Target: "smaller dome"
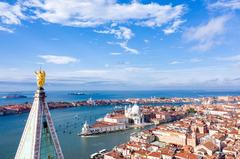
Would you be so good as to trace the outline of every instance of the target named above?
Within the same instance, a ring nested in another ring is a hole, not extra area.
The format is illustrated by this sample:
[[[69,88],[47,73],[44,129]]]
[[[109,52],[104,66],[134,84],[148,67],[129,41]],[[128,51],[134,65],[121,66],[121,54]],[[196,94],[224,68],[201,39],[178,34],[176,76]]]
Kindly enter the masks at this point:
[[[134,114],[138,114],[136,115],[140,114],[140,110],[139,106],[135,103],[132,108],[132,112],[130,113]]]

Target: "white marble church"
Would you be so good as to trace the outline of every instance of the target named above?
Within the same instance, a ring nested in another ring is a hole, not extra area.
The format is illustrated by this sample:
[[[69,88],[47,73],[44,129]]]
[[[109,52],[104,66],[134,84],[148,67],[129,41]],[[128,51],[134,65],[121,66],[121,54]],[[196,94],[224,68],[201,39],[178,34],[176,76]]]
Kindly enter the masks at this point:
[[[114,113],[108,114],[103,118],[98,119],[95,124],[94,124],[90,126],[86,123],[84,124],[81,132],[79,135],[83,136],[87,136],[95,134],[105,133],[123,130],[127,129],[129,124],[132,125],[141,126],[145,126],[143,125],[147,123],[144,122],[144,116],[139,107],[137,104],[132,105],[134,106],[128,106],[130,107],[125,106],[124,114],[122,113]]]
[[[129,107],[125,106],[125,116],[134,122],[133,123],[133,124],[138,125],[142,125],[144,122],[144,116],[141,111],[139,106],[135,103],[132,107]]]

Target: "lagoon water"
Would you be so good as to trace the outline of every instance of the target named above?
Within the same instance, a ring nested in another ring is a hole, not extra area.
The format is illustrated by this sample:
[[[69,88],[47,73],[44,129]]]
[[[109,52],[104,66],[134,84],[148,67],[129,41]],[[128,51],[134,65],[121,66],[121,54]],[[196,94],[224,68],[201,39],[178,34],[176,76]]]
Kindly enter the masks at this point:
[[[112,149],[116,145],[123,143],[129,140],[129,136],[132,132],[137,131],[141,131],[138,129],[133,129],[121,132],[112,133],[108,134],[103,134],[98,136],[86,137],[80,137],[76,134],[80,131],[82,124],[86,121],[91,124],[98,118],[103,117],[107,113],[113,111],[115,108],[112,106],[106,106],[102,106],[88,107],[83,107],[60,109],[51,110],[52,118],[53,118],[63,152],[66,159],[88,159],[91,154],[102,149]],[[207,96],[236,95],[240,95],[240,91],[228,92],[195,91],[92,91],[84,92],[87,94],[82,96],[78,96],[68,95],[69,92],[65,91],[61,91],[55,92],[51,91],[47,92],[47,101],[72,101],[85,100],[91,97],[94,99],[122,99],[134,97],[139,97],[139,98],[156,96],[157,97],[198,97]],[[0,159],[13,159],[21,136],[23,131],[26,120],[28,116],[28,112],[23,114],[6,116],[0,116]],[[21,103],[28,102],[32,102],[33,98],[32,97],[34,92],[21,92],[21,94],[29,96],[28,98],[18,99],[0,99],[0,105]],[[8,93],[1,92],[0,96],[8,94]]]

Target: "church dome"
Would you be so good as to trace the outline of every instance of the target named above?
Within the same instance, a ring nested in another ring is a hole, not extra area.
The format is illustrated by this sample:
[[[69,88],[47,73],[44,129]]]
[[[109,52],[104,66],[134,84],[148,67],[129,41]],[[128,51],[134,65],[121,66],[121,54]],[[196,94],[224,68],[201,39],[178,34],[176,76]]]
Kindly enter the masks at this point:
[[[133,104],[135,105],[132,107],[132,112],[130,113],[135,114],[140,114],[140,109],[138,105],[137,104]]]

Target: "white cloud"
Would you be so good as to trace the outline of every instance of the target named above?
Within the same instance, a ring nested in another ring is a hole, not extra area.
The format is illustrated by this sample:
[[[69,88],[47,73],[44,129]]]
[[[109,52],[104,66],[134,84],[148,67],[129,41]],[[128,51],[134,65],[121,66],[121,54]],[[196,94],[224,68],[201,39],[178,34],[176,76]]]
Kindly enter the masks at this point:
[[[134,34],[131,29],[130,29],[126,27],[119,27],[119,29],[116,29],[110,28],[106,30],[93,30],[97,33],[106,34],[113,34],[117,39],[130,40],[134,35]]]
[[[120,47],[124,49],[124,51],[130,53],[134,54],[138,54],[139,53],[137,49],[135,49],[128,47],[128,42],[134,35],[135,34],[131,31],[132,30],[126,27],[119,27],[119,29],[110,28],[106,30],[95,30],[95,32],[103,34],[112,34],[118,39],[123,41],[119,42],[106,42],[111,45],[113,44],[117,45],[116,44],[120,46]]]
[[[202,61],[202,59],[198,58],[194,58],[190,59],[190,62],[193,63],[197,63]]]
[[[14,24],[16,25],[21,24],[21,19],[24,19],[25,17],[22,12],[22,8],[21,8],[20,4],[12,5],[9,4],[4,2],[0,2],[0,22],[3,24]]]
[[[123,41],[123,42],[118,43],[120,47],[124,49],[125,51],[126,52],[134,54],[139,54],[139,51],[137,49],[129,48],[128,46],[128,42],[127,41]]]
[[[149,40],[145,39],[144,41],[145,43],[149,43]]]
[[[86,27],[112,23],[116,24],[121,23],[130,22],[137,25],[150,26],[148,27],[162,26],[162,25],[179,19],[184,13],[185,9],[185,5],[178,5],[174,6],[170,5],[162,5],[155,3],[144,4],[137,1],[132,1],[132,3],[127,4],[119,3],[115,0],[67,0],[69,1],[63,0],[54,1],[50,0],[26,0],[25,5],[29,8],[34,8],[33,13],[36,18],[42,19],[46,21],[51,23],[55,23],[69,26]]]
[[[48,23],[60,24],[65,26],[84,27],[95,27],[101,25],[107,25],[112,27],[116,27],[122,24],[134,25],[138,25],[148,27],[159,27],[166,26],[170,24],[173,25],[163,31],[167,33],[173,32],[177,29],[182,21],[181,18],[185,12],[187,8],[183,5],[175,5],[175,6],[171,4],[161,5],[159,3],[153,2],[145,4],[138,1],[133,0],[129,3],[121,3],[116,0],[59,0],[55,1],[49,0],[25,0],[21,1],[17,1],[14,5],[6,2],[0,2],[0,24],[1,26],[8,27],[1,24],[10,25],[20,25],[22,20],[35,20],[40,19]],[[118,38],[130,39],[134,34],[128,28],[124,27],[120,27],[119,30],[114,30],[97,31],[100,33],[105,33],[114,34]]]
[[[67,64],[72,63],[77,61],[79,59],[73,58],[75,57],[64,56],[48,55],[40,55],[38,56],[47,62],[47,63],[60,64]]]
[[[15,32],[11,29],[1,26],[0,27],[0,31],[4,31],[7,32],[12,33]]]
[[[217,60],[226,61],[236,62],[240,62],[240,55],[236,55],[232,56],[222,57],[217,58]]]
[[[3,31],[11,33],[15,32],[12,30],[14,29],[10,29],[8,25],[20,25],[21,23],[21,19],[25,19],[25,17],[22,12],[22,8],[21,8],[20,4],[11,5],[5,2],[0,2],[0,31]]]
[[[117,52],[114,52],[110,53],[110,55],[114,55],[115,56],[123,54],[118,52]]]
[[[163,30],[164,33],[167,34],[171,34],[175,32],[179,27],[181,24],[185,22],[186,21],[181,20],[178,20],[174,21],[172,25],[169,27]]]
[[[125,71],[133,73],[133,72],[135,73],[146,72],[150,72],[154,70],[152,68],[144,67],[125,67],[124,69]]]
[[[217,66],[195,67],[179,69],[179,68],[174,69],[160,68],[154,68],[147,66],[142,66],[124,65],[117,67],[111,67],[100,69],[87,69],[75,70],[76,68],[60,70],[57,69],[48,71],[48,83],[56,83],[60,81],[63,84],[72,84],[74,83],[78,85],[80,84],[80,89],[82,84],[91,82],[94,86],[93,89],[99,89],[99,82],[104,81],[106,82],[105,88],[114,89],[114,88],[118,89],[120,87],[113,87],[112,83],[116,83],[122,86],[127,86],[125,89],[132,89],[136,88],[141,89],[145,88],[148,89],[157,89],[165,87],[173,89],[176,88],[190,89],[199,88],[203,89],[204,88],[208,89],[211,88],[239,88],[239,72],[240,74],[239,66],[233,65],[221,65]],[[0,68],[0,81],[23,81],[25,82],[34,81],[33,76],[31,71],[22,69],[18,71],[10,71],[5,68]],[[69,85],[64,85],[67,86],[69,89]],[[90,89],[87,86],[86,89]]]
[[[213,3],[211,3],[207,6],[211,9],[231,9],[233,10],[240,9],[240,0],[218,0]]]
[[[215,45],[219,43],[218,39],[217,39],[219,35],[223,34],[225,30],[225,26],[226,22],[230,19],[230,16],[221,16],[212,19],[206,24],[195,27],[189,28],[184,34],[184,38],[189,42],[196,42],[196,45],[192,48],[194,49],[202,51],[205,51],[209,49]]]
[[[126,45],[128,45],[128,40],[130,40],[134,35],[134,34],[131,29],[130,29],[126,27],[121,27],[123,26],[119,27],[119,29],[110,28],[106,30],[93,30],[97,33],[106,34],[112,34],[118,39],[123,40],[123,42],[118,43],[114,43],[110,42],[109,44],[117,44],[127,52],[133,53],[136,54],[139,52],[135,49],[130,48]],[[111,54],[113,55],[117,55],[116,52],[115,54]]]
[[[202,61],[202,59],[198,58],[191,58],[190,60],[180,61],[175,60],[170,62],[169,64],[173,65],[187,63],[197,63]]]
[[[181,61],[173,61],[168,64],[174,65],[179,64],[185,63]]]

